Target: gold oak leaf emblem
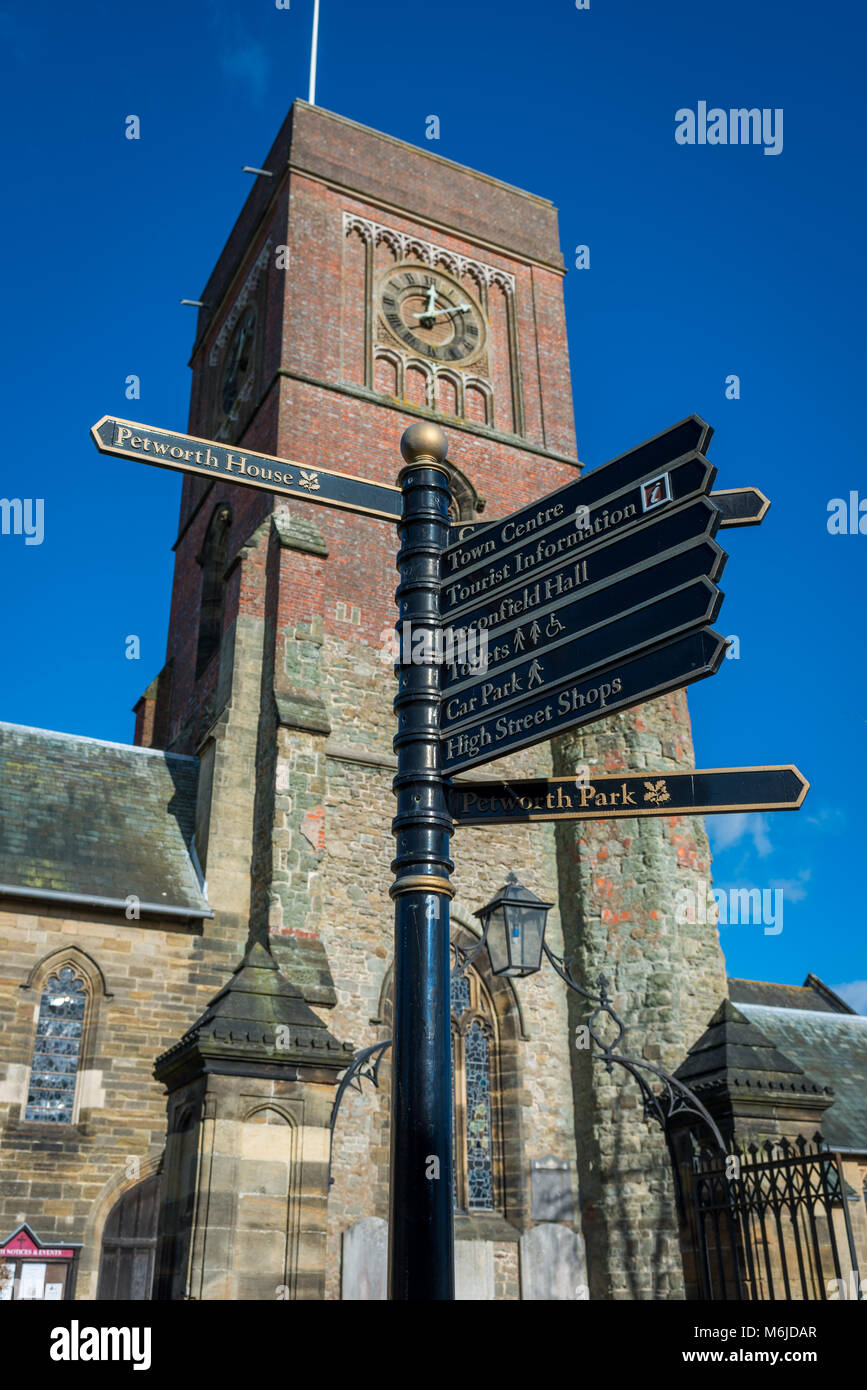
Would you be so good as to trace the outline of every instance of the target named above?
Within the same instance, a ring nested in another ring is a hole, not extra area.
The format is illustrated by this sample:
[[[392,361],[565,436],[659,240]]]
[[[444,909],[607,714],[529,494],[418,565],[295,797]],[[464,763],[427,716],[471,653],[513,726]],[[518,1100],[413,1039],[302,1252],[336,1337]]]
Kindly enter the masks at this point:
[[[300,473],[299,485],[304,488],[311,491],[320,490],[320,486],[317,473],[313,472],[308,472],[302,469]]]
[[[644,784],[645,790],[644,801],[659,805],[664,803],[671,799],[666,787],[664,779],[660,779],[655,783],[646,780]]]

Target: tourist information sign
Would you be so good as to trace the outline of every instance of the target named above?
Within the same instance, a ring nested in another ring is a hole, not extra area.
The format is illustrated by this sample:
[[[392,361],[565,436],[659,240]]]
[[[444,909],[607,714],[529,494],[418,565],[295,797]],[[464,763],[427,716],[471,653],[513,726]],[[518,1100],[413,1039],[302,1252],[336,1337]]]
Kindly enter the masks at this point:
[[[588,506],[538,530],[528,527],[526,538],[521,524],[505,520],[495,536],[482,535],[466,545],[444,552],[441,617],[456,623],[465,609],[483,595],[502,594],[507,590],[559,568],[571,571],[577,558],[583,562],[584,585],[600,580],[595,557],[602,551],[601,570],[609,574],[632,563],[628,558],[612,561],[609,548],[613,541],[622,540],[625,548],[615,553],[620,557],[629,555],[627,539],[682,508],[691,499],[702,504],[708,536],[716,531],[720,519],[718,510],[706,496],[715,470],[702,456],[693,454],[669,473],[616,494],[600,506]],[[659,552],[688,538],[683,527],[676,541],[668,540],[665,527],[653,546]],[[540,506],[537,516],[547,518],[555,508]],[[511,544],[497,544],[503,536]],[[652,492],[654,501],[645,501]]]
[[[480,825],[695,814],[711,814],[800,809],[810,785],[795,766],[779,766],[697,770],[635,774],[498,781],[458,782],[448,790],[449,811],[458,825]]]
[[[522,543],[560,534],[565,527],[595,535],[628,523],[671,498],[667,476],[675,463],[690,456],[701,455],[712,431],[698,416],[692,416],[632,450],[506,517],[488,524],[466,541],[448,547],[443,556],[441,571],[443,581],[486,564],[496,563]],[[708,473],[701,490],[709,490],[716,471],[704,460]]]
[[[450,635],[465,639],[453,645],[441,683],[440,730],[446,774],[468,768],[599,718],[657,693],[691,683],[717,670],[726,644],[711,628],[723,598],[716,585],[726,557],[713,540],[722,512],[708,496],[716,471],[697,447],[709,439],[709,427],[695,415],[603,467],[446,550],[441,559],[440,613]]]

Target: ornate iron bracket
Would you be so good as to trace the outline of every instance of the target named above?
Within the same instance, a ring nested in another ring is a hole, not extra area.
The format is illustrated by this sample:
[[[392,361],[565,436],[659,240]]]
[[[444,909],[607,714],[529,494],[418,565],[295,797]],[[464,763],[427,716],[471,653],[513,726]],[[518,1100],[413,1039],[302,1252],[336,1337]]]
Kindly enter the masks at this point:
[[[545,942],[542,950],[555,971],[565,984],[595,1006],[586,1024],[589,1035],[597,1049],[590,1054],[611,1073],[614,1063],[624,1068],[635,1080],[641,1093],[644,1119],[656,1121],[668,1139],[669,1122],[679,1113],[691,1113],[704,1122],[720,1152],[725,1155],[727,1150],[717,1124],[692,1090],[662,1068],[645,1060],[621,1054],[617,1050],[626,1033],[626,1026],[613,1008],[610,996],[610,981],[601,973],[597,980],[598,994],[593,994],[578,983],[565,961],[552,953]],[[345,1092],[351,1087],[360,1092],[364,1078],[378,1088],[380,1065],[393,1040],[388,1038],[356,1053],[341,1080],[333,1104],[330,1125],[329,1188],[333,1181],[331,1174],[331,1156],[335,1126]],[[451,979],[459,978],[486,945],[486,932],[477,945],[467,950],[453,943],[459,961],[451,972]],[[612,1041],[606,1041],[595,1026],[601,1018],[611,1019],[617,1031]],[[644,1072],[662,1082],[662,1089],[655,1091]]]
[[[328,1188],[334,1183],[331,1172],[334,1132],[341,1104],[346,1091],[351,1088],[360,1092],[364,1089],[361,1084],[363,1079],[370,1080],[376,1089],[379,1084],[379,1071],[385,1053],[392,1045],[392,1039],[387,1039],[357,1052],[342,1077],[333,1103],[330,1122],[329,1162],[328,1169]]]
[[[481,952],[486,945],[487,931],[487,923],[481,938],[475,946],[468,950],[453,940],[451,944],[456,954],[457,962],[450,974],[450,979],[454,980],[460,977]]]
[[[633,1077],[641,1090],[644,1120],[655,1119],[667,1137],[669,1121],[678,1113],[693,1113],[706,1124],[720,1152],[726,1154],[727,1150],[717,1125],[706,1109],[691,1089],[662,1068],[644,1060],[620,1054],[617,1050],[626,1032],[626,1026],[613,1008],[610,997],[610,982],[603,973],[597,979],[598,994],[593,994],[578,983],[565,961],[552,953],[546,942],[542,950],[555,971],[567,986],[596,1006],[587,1022],[588,1034],[599,1050],[592,1053],[594,1059],[603,1063],[610,1073],[614,1063],[621,1064]],[[600,1017],[610,1018],[617,1030],[616,1036],[607,1043],[595,1026]],[[642,1072],[649,1072],[664,1083],[661,1091],[655,1092]]]

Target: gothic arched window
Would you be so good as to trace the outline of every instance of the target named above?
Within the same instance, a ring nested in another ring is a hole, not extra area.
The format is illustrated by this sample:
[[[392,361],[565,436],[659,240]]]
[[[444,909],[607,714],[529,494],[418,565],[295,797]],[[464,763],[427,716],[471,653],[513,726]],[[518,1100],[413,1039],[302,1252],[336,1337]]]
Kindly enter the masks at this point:
[[[451,981],[454,1131],[455,1204],[458,1209],[468,1211],[491,1211],[501,1205],[499,1198],[498,1120],[496,1072],[496,1035],[491,1007],[479,976],[470,968]]]
[[[196,678],[200,676],[220,647],[225,603],[225,572],[229,561],[228,548],[232,517],[230,508],[224,503],[219,503],[211,516],[199,560],[202,567],[202,585],[196,667]]]
[[[28,1121],[72,1123],[75,1110],[75,1095],[88,997],[86,983],[71,965],[64,965],[47,979],[41,995],[25,1116]]]
[[[450,524],[455,525],[467,521],[478,522],[485,505],[485,499],[481,497],[468,477],[451,462],[447,462],[446,466],[449,476],[449,483],[452,496],[449,512]]]

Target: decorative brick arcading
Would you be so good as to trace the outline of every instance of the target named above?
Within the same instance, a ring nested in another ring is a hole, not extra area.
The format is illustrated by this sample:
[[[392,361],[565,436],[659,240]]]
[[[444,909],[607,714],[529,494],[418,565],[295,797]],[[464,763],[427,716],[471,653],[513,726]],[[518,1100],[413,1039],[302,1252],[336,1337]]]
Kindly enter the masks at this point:
[[[412,234],[403,232],[348,211],[343,212],[344,235],[356,230],[366,240],[374,245],[383,242],[391,246],[401,258],[416,257],[432,267],[441,264],[459,278],[469,273],[473,275],[485,286],[498,285],[510,296],[515,291],[515,277],[510,273],[470,257],[452,251]]]
[[[227,342],[243,310],[250,301],[259,285],[262,276],[268,264],[273,244],[270,238],[265,243],[251,269],[243,286],[224,321],[213,343],[209,354],[208,365],[212,368],[218,364]]]

